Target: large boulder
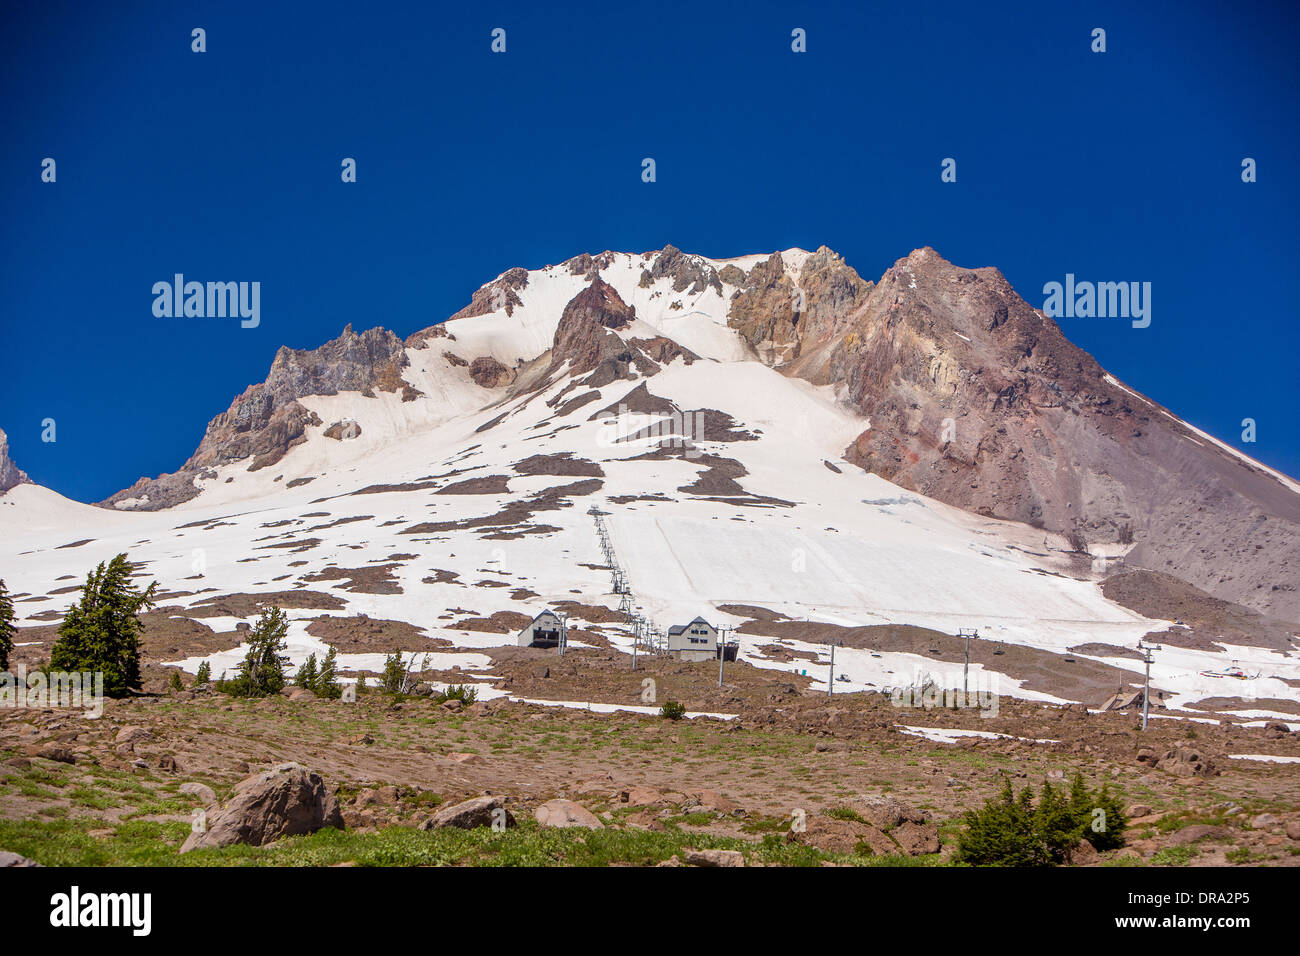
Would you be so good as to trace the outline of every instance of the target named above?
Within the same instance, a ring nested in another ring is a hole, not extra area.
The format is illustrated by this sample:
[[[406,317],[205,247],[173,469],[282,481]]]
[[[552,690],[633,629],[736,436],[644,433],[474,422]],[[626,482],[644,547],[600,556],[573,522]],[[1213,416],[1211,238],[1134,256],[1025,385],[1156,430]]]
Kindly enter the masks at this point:
[[[744,855],[739,851],[715,849],[697,850],[691,849],[686,851],[686,863],[696,866],[713,868],[722,867],[745,867]]]
[[[448,827],[471,829],[484,826],[491,826],[498,820],[503,820],[506,827],[512,827],[516,825],[515,817],[504,807],[505,799],[497,794],[473,798],[441,809],[422,825],[421,829],[427,830]]]
[[[1195,749],[1179,747],[1169,751],[1157,762],[1157,768],[1179,777],[1189,778],[1194,777],[1212,777],[1219,773],[1210,759]]]
[[[0,868],[7,868],[38,867],[42,865],[15,853],[0,850]]]
[[[288,836],[311,833],[328,826],[344,830],[345,824],[335,797],[329,791],[318,774],[296,763],[287,763],[249,778],[236,785],[234,795],[227,803],[208,818],[204,831],[191,833],[181,848],[182,853],[201,847],[219,847],[239,843],[260,846]]]
[[[824,852],[848,855],[894,855],[900,853],[900,848],[883,832],[871,824],[849,819],[838,819],[824,816],[808,817],[802,830],[791,830],[787,835],[787,841],[811,846]]]
[[[576,802],[564,799],[554,799],[543,804],[534,811],[534,817],[540,825],[545,827],[566,828],[576,827],[591,829],[603,829],[605,824],[590,811]]]

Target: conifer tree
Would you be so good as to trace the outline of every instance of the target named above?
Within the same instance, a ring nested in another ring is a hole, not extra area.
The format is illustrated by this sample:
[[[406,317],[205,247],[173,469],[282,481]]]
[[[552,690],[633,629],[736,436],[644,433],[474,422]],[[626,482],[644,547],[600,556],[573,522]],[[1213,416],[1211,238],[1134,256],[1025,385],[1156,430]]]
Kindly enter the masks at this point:
[[[88,576],[78,603],[69,608],[59,628],[59,636],[51,652],[50,667],[54,671],[104,673],[104,694],[118,699],[141,688],[140,657],[142,625],[138,615],[152,606],[157,587],[156,580],[141,592],[130,582],[133,569],[125,554],[119,554],[106,564],[101,562]]]
[[[285,686],[284,668],[288,659],[280,653],[285,649],[284,639],[287,633],[288,619],[279,607],[272,606],[265,609],[250,634],[248,652],[240,665],[236,677],[226,682],[226,692],[240,697],[264,697],[276,694]]]
[[[316,656],[313,652],[308,657],[306,661],[299,670],[294,680],[295,686],[307,689],[315,692],[318,679]]]
[[[211,670],[209,662],[205,660],[200,664],[196,673],[195,686],[200,686],[209,683],[211,679]]]
[[[8,659],[13,646],[16,628],[13,622],[14,618],[13,602],[8,593],[3,580],[0,580],[0,671],[7,671],[9,664]]]
[[[339,699],[342,695],[342,688],[337,676],[337,651],[331,645],[321,665],[316,681],[315,692],[318,696],[329,699]]]

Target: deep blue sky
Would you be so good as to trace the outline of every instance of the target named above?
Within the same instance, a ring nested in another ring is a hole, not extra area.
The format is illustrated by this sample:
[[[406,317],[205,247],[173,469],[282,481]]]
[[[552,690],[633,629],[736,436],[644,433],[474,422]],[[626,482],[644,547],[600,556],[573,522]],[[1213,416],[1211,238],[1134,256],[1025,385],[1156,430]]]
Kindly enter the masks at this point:
[[[930,245],[960,266],[996,265],[1032,304],[1042,305],[1042,285],[1072,272],[1082,279],[1153,282],[1153,325],[1137,331],[1124,320],[1062,319],[1066,333],[1115,374],[1208,432],[1241,447],[1241,419],[1258,420],[1258,442],[1245,451],[1294,475],[1300,474],[1300,418],[1296,414],[1297,137],[1298,35],[1292,4],[973,3],[491,4],[59,3],[5,3],[0,38],[4,146],[0,151],[0,420],[17,463],[36,480],[80,500],[99,500],[142,476],[176,469],[197,446],[208,420],[265,373],[278,346],[313,347],[353,326],[385,325],[403,336],[456,312],[479,285],[511,266],[540,267],[588,250],[643,251],[668,244],[716,257],[828,244],[871,280],[915,247]],[[154,319],[151,286],[178,271],[194,279],[262,281],[262,325],[248,331],[232,320]],[[359,183],[340,183],[342,157],[358,159]],[[940,160],[958,159],[958,183],[940,183]],[[206,28],[208,53],[190,52],[190,29]],[[807,29],[808,53],[790,52],[791,28]],[[490,54],[490,32],[507,29],[508,53]],[[1108,53],[1090,52],[1090,30],[1106,28]],[[1259,182],[1241,183],[1240,161],[1257,159]],[[640,161],[657,159],[658,183],[640,182]],[[56,158],[58,183],[40,182],[40,161]],[[57,443],[41,442],[41,420],[57,420]]]

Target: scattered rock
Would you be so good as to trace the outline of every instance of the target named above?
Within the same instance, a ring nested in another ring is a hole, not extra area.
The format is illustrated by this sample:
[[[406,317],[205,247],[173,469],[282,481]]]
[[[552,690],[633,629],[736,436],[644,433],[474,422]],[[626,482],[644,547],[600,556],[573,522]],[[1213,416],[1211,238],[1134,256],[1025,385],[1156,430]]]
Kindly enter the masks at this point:
[[[197,797],[205,806],[211,806],[217,802],[217,795],[213,789],[203,784],[195,782],[187,782],[180,785],[179,792]]]
[[[154,739],[155,735],[150,731],[144,728],[137,726],[125,726],[120,729],[115,738],[115,744],[119,745],[128,744],[134,745],[136,743]]]
[[[686,864],[704,867],[745,867],[744,855],[739,851],[715,849],[699,850],[687,849],[686,854]]]
[[[604,825],[596,816],[580,804],[566,799],[555,799],[543,804],[534,811],[534,817],[540,825],[547,827],[566,828],[577,827],[591,829],[603,829]]]
[[[938,853],[940,849],[937,826],[930,824],[919,824],[909,820],[899,825],[889,834],[904,852],[913,856]]]
[[[441,809],[422,825],[420,829],[427,830],[448,827],[457,827],[463,829],[472,829],[483,826],[491,826],[495,821],[503,819],[506,827],[516,826],[516,822],[510,811],[504,808],[504,797],[495,795],[474,798]]]
[[[1219,841],[1227,839],[1230,834],[1226,828],[1214,825],[1199,824],[1185,827],[1174,832],[1167,842],[1169,846],[1183,846],[1209,839]]]
[[[0,851],[0,868],[18,867],[38,867],[42,865],[33,861],[18,854],[7,851]]]
[[[217,847],[240,843],[261,846],[287,836],[311,833],[329,825],[343,830],[344,821],[336,801],[318,774],[296,763],[288,763],[244,780],[236,785],[234,795],[228,803],[209,817],[205,832],[190,834],[181,849],[182,853],[201,847]]]
[[[54,744],[46,744],[33,751],[32,756],[67,764],[76,764],[76,758],[72,751],[65,747]]]
[[[664,794],[652,788],[641,786],[634,786],[621,791],[619,795],[620,802],[633,806],[646,806],[667,802]]]
[[[1097,863],[1100,859],[1100,855],[1089,841],[1082,839],[1068,853],[1068,862],[1074,865],[1087,865]]]
[[[1197,750],[1188,748],[1177,748],[1167,752],[1157,763],[1158,768],[1179,777],[1186,778],[1215,776],[1218,772],[1211,761]]]

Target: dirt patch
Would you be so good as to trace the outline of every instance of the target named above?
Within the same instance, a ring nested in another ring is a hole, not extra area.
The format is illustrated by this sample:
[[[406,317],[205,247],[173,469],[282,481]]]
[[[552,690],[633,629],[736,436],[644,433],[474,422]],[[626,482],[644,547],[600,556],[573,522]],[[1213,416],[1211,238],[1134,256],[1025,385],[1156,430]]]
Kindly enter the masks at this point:
[[[1033,648],[985,640],[971,641],[970,661],[1022,681],[1025,688],[1072,700],[1099,705],[1116,692],[1141,679],[1137,673],[1080,657],[1068,662],[1062,655]],[[853,648],[914,654],[938,662],[961,665],[966,644],[962,638],[925,628],[903,625],[879,625],[851,627],[804,621],[751,621],[738,628],[740,633],[795,640],[813,644],[827,644],[834,641]],[[911,675],[900,675],[899,683],[905,683]]]
[[[1214,712],[1252,710],[1263,710],[1296,715],[1300,715],[1300,703],[1288,699],[1266,698],[1249,699],[1241,697],[1215,696],[1217,697],[1208,697],[1186,705],[1190,709]]]
[[[508,481],[508,476],[502,475],[488,475],[451,483],[434,493],[442,495],[499,494],[509,492]]]
[[[503,634],[508,633],[515,633],[521,630],[533,620],[531,616],[512,611],[498,611],[486,618],[480,617],[465,618],[451,625],[447,625],[449,629]]]
[[[1194,633],[1195,639],[1208,646],[1215,642],[1265,647],[1284,652],[1292,647],[1293,627],[1283,621],[1214,597],[1179,579],[1160,572],[1137,570],[1120,573],[1106,579],[1101,586],[1103,594],[1109,599],[1146,617],[1185,623]],[[1204,647],[1200,644],[1178,644],[1182,646]]]
[[[359,568],[329,567],[313,574],[304,575],[301,580],[310,583],[338,580],[346,582],[335,586],[347,591],[359,593],[394,595],[404,593],[393,572],[397,568],[401,567],[401,563],[387,563]]]
[[[236,593],[205,598],[188,608],[163,608],[174,614],[192,618],[200,618],[227,616],[244,619],[258,616],[265,607],[277,606],[283,609],[304,609],[341,610],[346,608],[346,601],[335,595],[319,591],[303,589],[299,590],[269,592],[260,594]]]
[[[570,618],[574,618],[596,624],[616,624],[627,623],[624,615],[619,611],[604,606],[583,604],[578,602],[566,600],[557,602],[551,606],[556,610],[568,614]]]
[[[573,457],[571,453],[566,452],[552,455],[535,455],[513,465],[514,469],[521,475],[545,475],[579,477],[604,477],[604,472],[598,464],[587,459]]]
[[[306,628],[308,633],[328,643],[344,653],[385,653],[451,647],[453,642],[441,638],[429,637],[421,629],[402,621],[371,618],[365,615],[356,615],[347,617],[324,615],[313,620]]]
[[[594,421],[598,419],[628,413],[655,415],[669,415],[678,410],[672,401],[650,394],[644,381],[617,402],[592,414],[587,421]]]
[[[561,529],[551,526],[526,524],[536,513],[556,510],[573,506],[570,497],[591,495],[599,491],[605,483],[600,479],[591,478],[545,489],[527,498],[511,502],[495,515],[452,521],[418,523],[403,530],[401,534],[436,534],[449,531],[482,529],[491,533],[484,533],[484,538],[501,540],[516,538],[524,534],[553,533]]]
[[[290,553],[296,553],[312,549],[316,547],[321,543],[321,539],[312,537],[304,539],[293,539],[273,544],[257,546],[259,550],[272,549],[281,549],[290,551]]]
[[[306,529],[306,531],[322,530],[357,522],[371,520],[376,516],[373,515],[363,515],[359,516],[352,516],[340,518],[331,522],[312,526]]]
[[[1137,660],[1143,660],[1143,655],[1135,649],[1099,643],[1087,643],[1069,648],[1069,653],[1095,656],[1114,657]]]
[[[563,403],[556,412],[554,417],[562,417],[571,413],[600,398],[602,393],[598,390],[590,390]]]

